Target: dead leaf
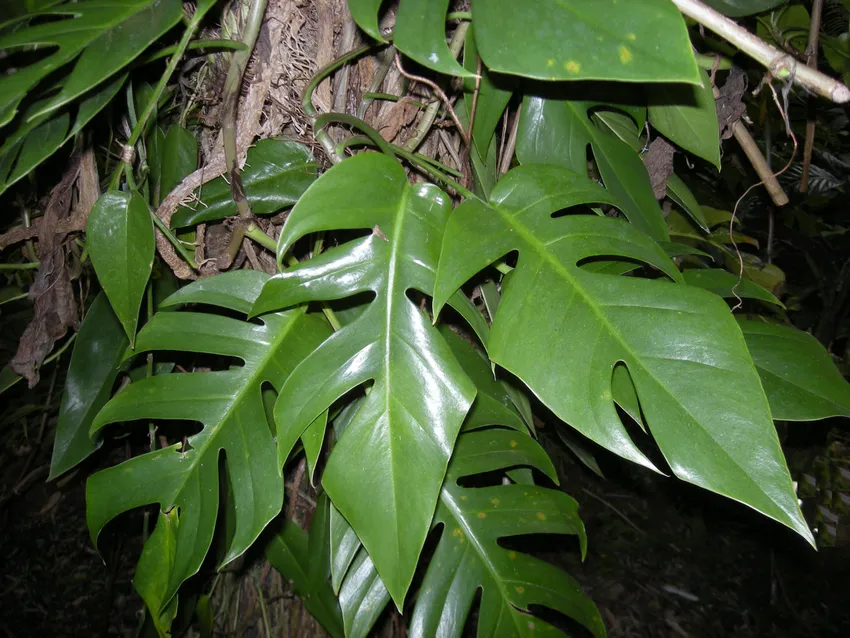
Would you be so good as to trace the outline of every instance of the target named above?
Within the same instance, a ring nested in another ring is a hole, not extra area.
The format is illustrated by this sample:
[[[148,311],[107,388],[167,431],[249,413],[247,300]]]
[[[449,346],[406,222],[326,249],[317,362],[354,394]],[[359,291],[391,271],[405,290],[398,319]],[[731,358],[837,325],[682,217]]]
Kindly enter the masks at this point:
[[[38,250],[40,267],[29,290],[29,297],[34,301],[34,315],[21,337],[17,352],[9,364],[13,371],[27,379],[30,388],[34,387],[39,379],[38,370],[46,356],[51,352],[56,341],[65,335],[69,326],[75,330],[78,326],[77,307],[66,262],[64,242],[66,235],[57,231],[57,223],[69,215],[73,186],[80,174],[81,156],[75,152],[70,161],[69,166],[61,180],[53,189],[39,228]]]

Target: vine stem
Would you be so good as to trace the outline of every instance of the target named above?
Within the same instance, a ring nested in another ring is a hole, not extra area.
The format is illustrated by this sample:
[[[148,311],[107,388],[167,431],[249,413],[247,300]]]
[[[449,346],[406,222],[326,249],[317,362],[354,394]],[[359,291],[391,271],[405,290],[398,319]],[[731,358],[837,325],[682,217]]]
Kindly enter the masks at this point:
[[[233,52],[225,83],[223,99],[224,107],[222,117],[222,135],[227,171],[230,177],[230,188],[240,216],[246,218],[251,215],[250,207],[244,192],[238,163],[236,143],[236,126],[239,97],[243,76],[255,46],[267,4],[267,0],[253,0],[243,29],[242,42],[245,46],[245,50]]]
[[[699,0],[671,0],[681,12],[726,40],[763,65],[775,76],[781,79],[790,79],[807,89],[840,104],[850,101],[850,88],[838,81],[816,70],[799,63],[794,57],[765,42],[720,13],[709,7]]]
[[[157,105],[162,94],[200,24],[204,12],[196,10],[183,35],[174,53],[170,59],[163,74],[143,112],[139,117],[124,147],[126,149],[133,149],[144,131],[147,122]],[[128,160],[133,153],[122,153],[122,159],[115,171],[110,182],[110,189],[114,190],[118,188],[122,174],[126,168],[130,167]]]

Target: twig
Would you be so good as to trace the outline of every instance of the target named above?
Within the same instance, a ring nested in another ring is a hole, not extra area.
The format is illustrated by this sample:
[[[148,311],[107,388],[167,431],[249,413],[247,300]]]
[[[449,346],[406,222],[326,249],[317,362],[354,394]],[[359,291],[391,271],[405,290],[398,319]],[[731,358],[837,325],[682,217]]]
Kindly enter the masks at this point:
[[[823,0],[814,0],[811,14],[809,38],[807,49],[807,67],[817,71],[817,61],[819,46],[819,34],[822,16]],[[813,105],[810,100],[808,107],[810,112],[807,121],[804,147],[802,171],[799,189],[802,194],[807,192],[814,141],[816,124],[816,120],[812,113]]]
[[[768,165],[761,151],[753,138],[743,123],[740,120],[733,125],[733,134],[746,155],[774,203],[778,207],[788,204],[789,198],[782,188],[773,172]]]
[[[267,5],[267,0],[253,0],[243,29],[242,41],[246,48],[233,53],[224,88],[223,100],[223,111],[221,119],[221,128],[226,167],[230,178],[230,187],[233,199],[242,218],[249,218],[251,214],[250,207],[242,185],[241,172],[238,164],[236,134],[238,104],[244,73],[254,49]]]
[[[395,53],[395,62],[399,71],[402,75],[410,80],[424,84],[430,88],[440,99],[444,104],[458,131],[467,146],[470,142],[465,129],[460,122],[456,113],[449,99],[443,90],[438,85],[428,78],[410,73],[403,68],[399,53]],[[463,23],[458,28],[464,25],[469,23]]]
[[[278,45],[285,22],[281,21],[282,9],[279,3],[272,3],[263,27],[269,30],[269,39],[272,44],[271,60],[255,73],[243,99],[239,111],[237,130],[237,149],[241,160],[254,138],[271,83],[272,73],[279,65],[282,48]],[[226,169],[224,153],[220,152],[208,160],[205,165],[188,176],[168,194],[157,209],[156,216],[169,226],[172,216],[179,206],[201,186],[223,174]],[[177,277],[181,279],[193,279],[197,276],[178,255],[173,247],[163,234],[157,232],[157,250]]]
[[[510,167],[511,162],[516,148],[518,129],[521,113],[521,104],[511,120],[509,137],[506,144],[503,149],[498,168],[500,174],[506,173]]]
[[[850,88],[822,73],[801,64],[792,56],[763,41],[699,0],[672,0],[681,12],[717,34],[766,67],[776,77],[783,79],[791,79],[798,84],[837,103],[845,103],[850,101]]]
[[[419,146],[427,135],[436,118],[439,108],[440,101],[435,101],[429,105],[416,128],[414,135],[405,143],[404,148],[413,153]],[[463,22],[457,26],[449,44],[449,49],[455,57],[459,54],[465,40],[466,34],[469,28],[469,23]],[[446,104],[462,136],[465,130],[460,126],[455,113],[444,93],[437,93]],[[418,77],[406,73],[400,64],[398,52],[396,52],[395,57],[397,68],[402,75],[410,80]],[[435,85],[425,78],[421,78],[424,83],[429,86]]]
[[[733,209],[729,224],[729,232],[730,240],[735,250],[739,265],[738,279],[732,290],[733,294],[737,301],[730,311],[733,312],[743,306],[743,299],[738,295],[737,290],[743,280],[744,262],[740,249],[734,237],[734,224],[737,218],[737,209],[745,197],[755,188],[765,183],[765,177],[759,182],[752,185],[739,197]],[[786,131],[793,141],[793,151],[785,167],[775,174],[769,168],[770,174],[769,179],[774,180],[790,168],[798,149],[798,143],[796,137],[791,129],[787,113],[780,103],[773,85],[768,83],[775,102],[786,125]],[[768,165],[765,160],[765,167]]]
[[[582,488],[583,491],[593,498],[609,508],[630,526],[640,534],[645,536],[646,534],[643,530],[634,523],[623,513],[608,501],[597,495],[586,488]]]

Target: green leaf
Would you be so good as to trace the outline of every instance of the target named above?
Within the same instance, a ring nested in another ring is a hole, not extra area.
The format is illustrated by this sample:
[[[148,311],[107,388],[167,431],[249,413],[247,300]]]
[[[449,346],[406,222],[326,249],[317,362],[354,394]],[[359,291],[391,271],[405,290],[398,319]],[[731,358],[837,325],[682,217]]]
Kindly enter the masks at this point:
[[[369,35],[380,42],[386,42],[380,32],[380,28],[378,22],[378,14],[383,0],[348,0],[348,8],[353,18],[360,27]]]
[[[340,591],[339,600],[343,615],[345,630],[346,638],[367,638],[375,623],[389,602],[390,596],[365,548],[360,547],[349,569]]]
[[[0,34],[0,50],[16,50],[39,47],[48,53],[27,66],[0,78],[0,126],[7,124],[14,116],[19,103],[41,80],[67,64],[73,67],[62,72],[59,92],[30,117],[50,112],[75,99],[127,65],[153,42],[177,23],[182,15],[182,2],[178,0],[126,0],[120,3],[105,3],[100,0],[82,0],[45,10],[43,14],[52,19]]]
[[[268,560],[291,584],[309,612],[335,638],[345,636],[341,611],[330,582],[328,512],[330,503],[323,492],[317,500],[317,507],[312,521],[309,535],[293,521],[287,519],[282,526],[282,531],[274,536],[266,547],[265,553]]]
[[[60,408],[48,482],[72,468],[96,450],[98,445],[89,438],[89,429],[96,415],[109,399],[117,376],[120,371],[123,357],[129,342],[122,326],[112,309],[105,295],[101,292],[88,310],[77,337],[69,365]]]
[[[316,178],[318,165],[307,147],[299,143],[270,138],[258,142],[248,150],[245,168],[242,174],[243,185],[253,214],[263,215],[276,213],[286,207],[293,205]],[[230,187],[222,176],[208,184],[198,194],[201,203],[192,208],[179,208],[172,218],[171,225],[174,229],[222,219],[238,213],[232,198]]]
[[[786,3],[788,0],[703,0],[707,5],[724,14],[731,17],[742,17],[753,14],[765,12]]]
[[[165,138],[165,132],[158,126],[154,126],[146,137],[145,142],[147,154],[147,160],[149,168],[149,181],[150,187],[151,203],[154,208],[158,207],[162,200],[164,195],[161,188],[162,166],[162,162],[164,154]],[[180,213],[180,209],[174,214],[176,215]]]
[[[8,364],[0,370],[0,394],[1,394],[19,382],[23,377],[14,372]]]
[[[705,232],[709,232],[710,228],[701,207],[692,193],[685,183],[677,175],[673,174],[667,178],[667,191],[668,197],[685,211],[695,223],[701,227]]]
[[[545,80],[607,80],[637,82],[699,82],[698,71],[684,21],[674,4],[666,0],[649,0],[621,3],[616,0],[538,0],[534,2],[517,2],[513,0],[477,0],[473,3],[474,25],[482,58],[491,70]]]
[[[156,350],[206,353],[240,358],[244,364],[221,371],[159,375],[129,385],[105,406],[91,426],[92,436],[111,423],[144,419],[189,420],[201,423],[202,431],[187,438],[189,449],[182,449],[182,442],[132,459],[91,476],[87,484],[88,525],[94,541],[104,525],[118,514],[133,508],[158,502],[163,513],[178,508],[177,547],[164,600],[169,601],[184,580],[197,572],[210,547],[219,508],[219,465],[223,451],[234,513],[222,563],[226,564],[244,553],[265,527],[282,509],[283,493],[273,438],[266,419],[260,390],[268,382],[277,392],[300,361],[328,336],[330,329],[323,320],[301,309],[265,315],[260,322],[249,322],[205,312],[158,312],[139,334],[136,352]],[[267,276],[257,271],[237,271],[197,281],[175,293],[165,304],[189,303],[216,306],[243,313],[250,307]]]
[[[37,103],[26,112],[22,118],[22,122],[4,141],[0,149],[0,164],[8,163],[11,169],[6,175],[0,174],[0,194],[19,180],[27,175],[71,139],[96,115],[108,104],[123,85],[127,75],[120,75],[89,92],[81,102],[72,109],[66,109],[46,115],[35,116],[27,122],[29,114],[35,112],[41,103]]]
[[[721,269],[692,269],[684,272],[683,275],[685,282],[691,285],[708,290],[724,298],[735,298],[737,292],[737,297],[756,299],[781,307],[785,306],[772,293],[756,283],[747,279],[743,279],[739,282],[738,276]]]
[[[708,161],[720,170],[720,144],[718,123],[714,97],[711,82],[706,72],[701,70],[699,74],[702,81],[702,85],[663,84],[650,86],[648,114],[651,124],[668,139],[684,149]]]
[[[145,543],[133,580],[134,588],[145,603],[150,618],[159,636],[165,638],[171,635],[170,631],[171,625],[177,615],[178,605],[177,596],[169,597],[168,580],[176,559],[178,530],[179,525],[178,512],[175,508],[167,513],[160,512],[155,530]]]
[[[198,143],[194,135],[184,127],[174,123],[168,130],[165,136],[160,163],[158,188],[160,200],[165,198],[184,178],[198,168]]]
[[[738,320],[747,345],[758,370],[775,419],[789,421],[811,421],[837,416],[850,416],[850,386],[840,373],[826,349],[812,336],[793,327],[753,320]]]
[[[577,620],[596,636],[605,636],[605,629],[596,607],[581,591],[578,583],[561,570],[537,558],[501,547],[499,540],[509,537],[534,534],[569,534],[578,535],[583,555],[586,549],[586,538],[576,502],[561,491],[532,485],[514,484],[475,488],[458,486],[459,479],[521,466],[535,468],[557,482],[555,469],[543,449],[530,437],[502,429],[491,429],[461,435],[459,439],[443,487],[434,520],[434,527],[442,526],[438,543],[423,580],[413,613],[410,635],[417,638],[436,636],[461,636],[472,604],[478,590],[482,591],[477,636],[567,636],[545,621],[533,615],[532,605],[550,608]]]
[[[468,71],[457,61],[447,45],[445,24],[449,0],[403,0],[399,5],[396,21],[393,32],[394,45],[403,53],[425,67],[446,75],[465,77],[474,77],[475,74]]]
[[[95,271],[115,313],[133,346],[141,303],[152,268],[155,250],[155,242],[153,224],[147,204],[140,195],[108,190],[100,196],[89,214],[86,232],[87,245]]]
[[[613,367],[621,361],[628,368],[647,424],[674,473],[682,479],[742,502],[795,530],[811,542],[811,535],[800,513],[764,393],[739,328],[721,299],[703,290],[662,281],[587,272],[576,265],[585,259],[602,256],[645,262],[681,282],[681,275],[656,243],[619,219],[580,215],[552,218],[550,214],[565,207],[604,199],[604,191],[586,177],[564,170],[556,183],[565,196],[545,199],[541,172],[551,168],[522,167],[507,174],[492,192],[492,206],[468,199],[455,211],[446,230],[435,290],[435,311],[470,277],[511,251],[519,251],[517,266],[505,286],[487,347],[491,360],[519,377],[556,415],[598,443],[629,460],[653,467],[630,439],[615,410],[611,390]]]
[[[408,296],[409,290],[431,295],[443,230],[450,211],[449,197],[433,185],[410,185],[401,166],[384,154],[368,153],[355,156],[330,169],[304,194],[287,219],[278,245],[280,259],[301,236],[336,229],[373,229],[368,236],[340,245],[269,280],[251,312],[256,314],[307,302],[340,299],[371,291],[375,298],[357,319],[344,326],[307,358],[284,386],[275,408],[281,464],[304,429],[342,395],[371,380],[372,388],[331,454],[321,482],[333,502],[357,532],[397,605],[401,607],[414,572],[456,436],[476,393],[442,337]]]
[[[587,144],[591,146],[600,173],[607,189],[618,198],[618,206],[633,224],[657,240],[669,240],[664,219],[652,189],[646,169],[638,155],[624,142],[593,124],[588,115],[589,110],[596,107],[598,103],[527,96],[523,102],[517,140],[517,157],[522,164],[551,164],[567,168],[576,173],[587,174]]]

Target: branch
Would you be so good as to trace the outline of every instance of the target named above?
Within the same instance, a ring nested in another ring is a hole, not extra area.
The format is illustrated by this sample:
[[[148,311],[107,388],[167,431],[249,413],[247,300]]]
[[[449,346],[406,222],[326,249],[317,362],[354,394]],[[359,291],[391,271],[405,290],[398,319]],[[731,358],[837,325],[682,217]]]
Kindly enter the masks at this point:
[[[779,50],[763,41],[721,14],[698,0],[671,0],[681,12],[717,34],[766,67],[776,77],[782,79],[790,79],[807,89],[838,103],[850,102],[850,88],[822,73],[800,63],[792,56]]]
[[[822,16],[823,0],[814,0],[811,16],[809,39],[807,50],[807,67],[816,70],[819,45],[819,34]],[[799,189],[801,193],[807,193],[809,176],[813,151],[816,123],[813,108],[813,104],[809,104],[809,116],[807,120],[803,165]]]

